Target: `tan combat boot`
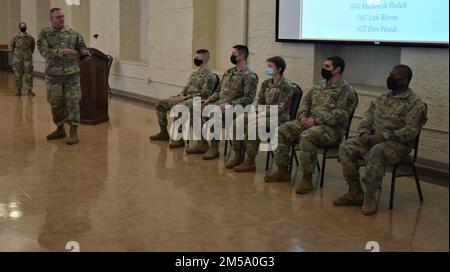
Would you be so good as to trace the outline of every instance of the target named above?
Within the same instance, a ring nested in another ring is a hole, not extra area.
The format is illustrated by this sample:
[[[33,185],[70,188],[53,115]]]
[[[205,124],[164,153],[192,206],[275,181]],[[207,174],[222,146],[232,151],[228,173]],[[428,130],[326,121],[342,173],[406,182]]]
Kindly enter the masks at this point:
[[[71,125],[73,126],[70,127],[70,135],[68,141],[67,140],[67,145],[76,145],[79,141],[77,133],[77,128],[79,127]]]
[[[225,166],[226,169],[233,169],[237,166],[241,165],[244,161],[243,151],[236,151],[235,154],[234,158],[228,162]]]
[[[185,141],[182,139],[178,141],[171,141],[169,145],[169,148],[173,149],[180,148],[184,147],[185,145]]]
[[[377,186],[371,183],[367,183],[367,178],[363,178],[361,183],[365,184],[366,189],[366,193],[364,199],[363,208],[362,206],[361,212],[362,214],[367,216],[371,216],[376,214],[378,209],[378,202],[376,194],[378,190],[380,187],[379,185]]]
[[[18,91],[17,89],[15,96],[22,96],[22,93],[20,89]]]
[[[208,150],[203,156],[203,160],[213,160],[219,158],[220,156],[219,149],[218,151],[220,141],[214,140],[213,141],[212,139],[211,144]]]
[[[350,191],[346,194],[343,196],[338,198],[333,201],[333,205],[336,206],[340,207],[347,206],[356,206],[360,207],[363,205],[364,197],[364,193],[362,189],[360,181],[359,180],[355,182],[353,182],[349,185],[350,187]]]
[[[64,125],[60,125],[62,126],[58,126],[58,128],[53,132],[47,136],[47,140],[54,140],[64,138],[66,138],[66,133],[64,127]]]
[[[200,141],[196,141],[192,148],[188,148],[186,151],[186,153],[191,155],[198,154],[204,154],[208,151],[209,147],[208,143],[206,140],[202,140]]]
[[[376,214],[378,209],[378,203],[376,195],[376,190],[368,190],[365,195],[364,200],[363,206],[361,210],[362,215],[371,216]]]
[[[34,97],[37,95],[31,90],[33,89],[29,89],[28,92],[28,96]]]
[[[271,183],[272,182],[290,182],[291,180],[291,174],[288,169],[288,167],[282,167],[284,168],[279,168],[276,172],[271,175],[265,177],[265,182]]]
[[[167,127],[161,127],[159,133],[150,137],[149,139],[152,141],[169,141],[170,139],[169,133],[168,132]]]
[[[304,170],[303,177],[300,183],[297,184],[296,189],[296,193],[299,194],[307,194],[313,190],[314,188],[312,180],[313,174],[309,172],[305,172]]]
[[[254,172],[256,171],[256,167],[255,160],[253,159],[247,159],[244,163],[240,165],[235,167],[234,170],[237,173],[243,173]]]

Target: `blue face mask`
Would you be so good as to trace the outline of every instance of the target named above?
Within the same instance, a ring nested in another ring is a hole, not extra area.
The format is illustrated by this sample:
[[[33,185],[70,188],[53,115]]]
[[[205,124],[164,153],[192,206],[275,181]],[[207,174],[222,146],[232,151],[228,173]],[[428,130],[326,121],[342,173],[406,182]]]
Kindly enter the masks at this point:
[[[273,69],[274,68],[268,67],[267,67],[265,71],[266,75],[272,77],[273,77],[275,73]]]

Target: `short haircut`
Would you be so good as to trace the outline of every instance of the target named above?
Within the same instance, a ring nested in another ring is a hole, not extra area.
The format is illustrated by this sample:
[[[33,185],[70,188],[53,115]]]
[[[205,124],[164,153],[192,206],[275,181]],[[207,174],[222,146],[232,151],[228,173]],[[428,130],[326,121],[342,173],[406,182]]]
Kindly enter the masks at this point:
[[[28,25],[24,22],[20,22],[18,26],[19,26],[20,29],[20,26],[25,25],[26,26]]]
[[[400,64],[401,65],[396,65],[394,68],[394,70],[396,70],[400,73],[402,77],[408,79],[410,83],[411,79],[412,81],[413,74],[412,70],[409,66]]]
[[[206,49],[200,49],[196,51],[196,54],[200,54],[203,55],[204,59],[204,61],[208,61],[210,58],[210,52]]]
[[[50,18],[52,14],[57,11],[61,11],[61,8],[55,7],[56,8],[51,8],[49,12]]]
[[[340,69],[341,67],[341,72],[340,72],[342,75],[345,70],[345,66],[346,66],[345,62],[343,58],[338,56],[334,56],[326,59],[330,61],[331,61],[334,68],[335,69],[339,67]]]
[[[286,62],[282,57],[277,56],[267,59],[266,62],[268,62],[273,63],[276,67],[281,69],[281,75],[283,75],[286,68],[287,67]]]
[[[243,45],[235,45],[233,48],[237,50],[240,55],[243,55],[245,60],[247,60],[249,56],[249,50],[247,46]]]

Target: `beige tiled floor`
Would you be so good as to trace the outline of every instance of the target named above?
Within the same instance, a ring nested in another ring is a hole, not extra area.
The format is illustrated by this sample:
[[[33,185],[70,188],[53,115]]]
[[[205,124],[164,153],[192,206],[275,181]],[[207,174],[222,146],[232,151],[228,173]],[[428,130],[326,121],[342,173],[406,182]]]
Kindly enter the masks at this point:
[[[66,146],[64,141],[47,142],[45,136],[53,129],[43,81],[36,80],[37,98],[15,97],[11,74],[0,73],[0,251],[64,251],[67,241],[78,241],[82,251],[364,251],[367,241],[378,241],[383,251],[449,251],[449,196],[447,188],[423,183],[425,202],[421,206],[412,180],[403,179],[398,182],[395,211],[388,211],[389,190],[382,191],[379,215],[372,217],[363,217],[357,208],[337,208],[332,206],[331,201],[345,191],[338,162],[331,162],[327,170],[325,188],[306,196],[296,196],[289,184],[267,184],[263,183],[264,169],[264,153],[259,159],[258,173],[240,175],[224,170],[224,159],[206,163],[196,156],[185,156],[182,150],[170,151],[166,144],[150,143],[146,138],[157,129],[155,114],[151,109],[129,103],[113,100],[110,109],[111,122],[92,127],[84,126],[80,128],[81,143],[73,147]]]

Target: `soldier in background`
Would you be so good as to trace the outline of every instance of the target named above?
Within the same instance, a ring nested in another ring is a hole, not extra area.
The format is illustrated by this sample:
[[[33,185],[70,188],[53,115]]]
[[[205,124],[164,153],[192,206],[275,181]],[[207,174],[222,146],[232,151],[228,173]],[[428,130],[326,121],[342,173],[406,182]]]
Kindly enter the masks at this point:
[[[387,81],[388,93],[380,97],[372,103],[358,129],[359,137],[347,140],[341,145],[339,153],[343,170],[344,177],[350,188],[348,193],[334,201],[334,206],[362,206],[362,214],[370,216],[377,212],[378,204],[375,192],[380,188],[387,167],[399,162],[402,158],[409,154],[416,144],[416,139],[427,120],[427,107],[422,101],[409,87],[413,74],[410,68],[404,65],[398,65],[393,68]],[[365,195],[361,185],[358,160],[362,158],[365,160],[367,166],[366,175],[362,180],[366,188]]]
[[[188,107],[191,112],[191,119],[192,121],[193,97],[199,97],[203,100],[208,98],[213,93],[217,80],[215,75],[208,67],[210,55],[209,51],[205,49],[197,50],[194,61],[194,65],[199,68],[190,77],[188,83],[179,95],[167,99],[159,100],[156,106],[158,122],[160,127],[160,133],[150,137],[150,141],[169,141],[170,138],[167,127],[168,126],[167,113],[170,112],[173,107],[180,104]],[[172,141],[169,146],[171,148],[177,148],[184,147],[185,143],[183,139],[178,140],[180,141]]]
[[[296,193],[301,194],[306,194],[313,190],[312,176],[314,174],[317,161],[317,146],[331,146],[339,143],[343,138],[346,132],[349,122],[349,117],[358,104],[356,93],[352,86],[341,77],[345,69],[345,63],[343,59],[339,57],[331,57],[324,61],[321,73],[324,80],[319,81],[306,96],[303,100],[300,107],[298,115],[298,120],[286,123],[279,128],[279,135],[278,148],[275,152],[275,161],[278,167],[278,171],[271,175],[265,178],[265,182],[282,182],[291,180],[291,175],[288,169],[289,157],[291,149],[291,141],[296,140],[300,140],[300,159],[303,172],[303,176],[301,182],[296,185]]]
[[[39,36],[38,44],[38,48],[41,54],[46,60],[46,77],[48,92],[48,101],[51,105],[53,120],[58,129],[46,137],[49,141],[66,137],[64,126],[65,121],[70,125],[70,136],[67,142],[68,145],[73,145],[78,143],[77,129],[80,124],[80,103],[81,97],[79,59],[90,58],[90,53],[80,33],[70,28],[64,26],[64,14],[60,8],[52,8],[50,11],[50,22],[51,26],[42,30]]]
[[[218,90],[210,97],[203,102],[203,106],[207,106],[208,104],[220,106],[224,117],[225,107],[240,105],[245,108],[247,106],[252,104],[256,95],[258,81],[257,76],[247,65],[247,60],[249,56],[249,50],[247,46],[243,45],[237,45],[233,47],[230,61],[236,66],[226,71],[224,75]],[[218,149],[220,141],[216,139],[212,140],[210,146],[206,140],[202,138],[189,152],[189,154],[203,154],[203,160],[212,160],[218,158],[220,154]]]
[[[28,96],[35,96],[34,92],[32,91],[33,87],[33,55],[35,48],[35,39],[31,35],[27,33],[27,24],[23,22],[19,24],[20,33],[14,36],[11,41],[10,45],[13,51],[13,66],[15,75],[16,91],[17,89],[16,96],[22,96],[23,77],[24,78],[28,91]]]

